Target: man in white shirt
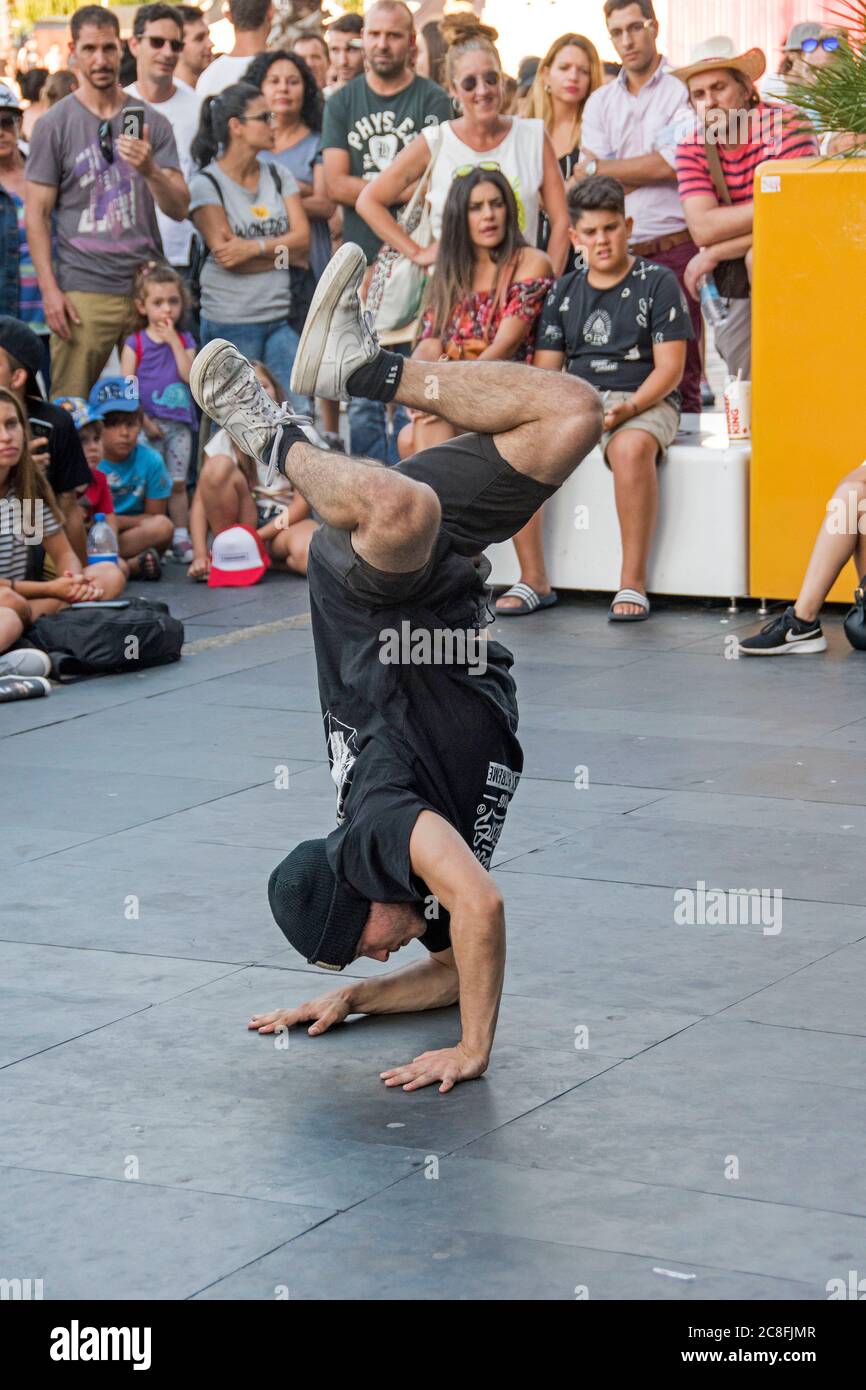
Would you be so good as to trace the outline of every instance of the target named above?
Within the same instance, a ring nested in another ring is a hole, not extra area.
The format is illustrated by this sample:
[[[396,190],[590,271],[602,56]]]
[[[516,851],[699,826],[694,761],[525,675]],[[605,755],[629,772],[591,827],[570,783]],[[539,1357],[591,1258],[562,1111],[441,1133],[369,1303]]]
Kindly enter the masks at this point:
[[[189,148],[198,128],[200,97],[193,91],[175,84],[173,78],[183,45],[183,22],[177,11],[165,3],[150,3],[140,7],[135,14],[129,47],[137,63],[137,81],[125,89],[127,93],[152,105],[168,120],[174,132],[183,177],[187,184],[195,171]],[[176,268],[184,271],[189,265],[193,226],[189,220],[173,221],[157,209],[157,221],[166,259]]]
[[[184,44],[174,76],[175,85],[193,90],[202,74],[213,60],[213,47],[208,26],[200,9],[194,5],[182,4],[175,7],[182,19]]]
[[[219,56],[204,71],[196,86],[196,92],[202,101],[207,97],[219,93],[229,86],[241,81],[247,68],[254,57],[265,51],[273,19],[273,5],[271,0],[230,0],[229,17],[235,31],[235,44],[231,54]]]

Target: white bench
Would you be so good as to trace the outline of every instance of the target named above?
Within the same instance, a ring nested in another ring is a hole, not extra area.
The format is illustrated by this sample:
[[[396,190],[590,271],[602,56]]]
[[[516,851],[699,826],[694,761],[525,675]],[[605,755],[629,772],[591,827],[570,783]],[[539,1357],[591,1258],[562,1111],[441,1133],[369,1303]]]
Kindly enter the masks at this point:
[[[681,431],[659,471],[659,516],[648,570],[648,587],[650,594],[736,598],[749,596],[749,469],[751,445],[729,445],[722,413],[683,416]],[[545,558],[551,582],[556,589],[616,592],[619,586],[621,548],[611,473],[596,448],[544,509]],[[497,585],[512,585],[519,577],[514,546],[509,542],[488,548],[493,568],[491,582]]]

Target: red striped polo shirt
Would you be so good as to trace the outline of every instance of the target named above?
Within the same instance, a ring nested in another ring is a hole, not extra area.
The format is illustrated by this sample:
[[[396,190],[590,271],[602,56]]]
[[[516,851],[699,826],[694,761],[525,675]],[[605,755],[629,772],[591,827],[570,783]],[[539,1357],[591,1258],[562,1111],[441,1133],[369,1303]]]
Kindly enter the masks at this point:
[[[749,138],[743,143],[733,146],[718,145],[721,162],[733,204],[740,204],[752,201],[755,170],[761,163],[771,159],[798,158],[817,156],[819,152],[817,140],[808,119],[793,107],[781,104],[760,103],[757,107],[740,114],[747,127]],[[705,194],[717,196],[708,165],[703,140],[694,134],[691,139],[677,146],[677,166],[678,190],[681,200]]]

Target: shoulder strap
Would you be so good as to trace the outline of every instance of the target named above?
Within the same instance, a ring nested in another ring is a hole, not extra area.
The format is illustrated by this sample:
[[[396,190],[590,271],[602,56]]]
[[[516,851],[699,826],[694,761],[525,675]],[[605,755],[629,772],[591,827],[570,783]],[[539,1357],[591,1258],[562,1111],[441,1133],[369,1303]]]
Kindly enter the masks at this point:
[[[732,200],[725,176],[718,148],[716,144],[705,143],[704,149],[710,174],[718,197],[722,203],[728,206],[732,206]]]
[[[225,202],[222,189],[221,188],[219,182],[212,174],[205,170],[201,170],[202,175],[212,184],[217,193],[223,208],[225,208]]]
[[[142,334],[140,330],[135,332],[136,370],[140,365],[143,357]]]
[[[281,174],[276,164],[268,160],[265,166],[268,170],[280,196],[283,197],[283,183]]]

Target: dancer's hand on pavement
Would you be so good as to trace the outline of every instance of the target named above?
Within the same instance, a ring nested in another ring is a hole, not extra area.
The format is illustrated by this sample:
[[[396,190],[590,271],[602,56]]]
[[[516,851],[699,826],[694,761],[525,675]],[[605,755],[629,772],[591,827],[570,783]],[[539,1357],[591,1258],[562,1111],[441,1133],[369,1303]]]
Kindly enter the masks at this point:
[[[278,1028],[288,1028],[304,1022],[312,1022],[307,1033],[312,1036],[325,1032],[334,1025],[345,1020],[351,1010],[343,992],[338,990],[301,1004],[294,1008],[277,1010],[269,1014],[253,1016],[248,1025],[248,1029],[255,1029],[262,1034],[272,1033]]]
[[[486,1070],[490,1059],[485,1056],[470,1054],[461,1043],[454,1047],[427,1052],[415,1058],[411,1063],[384,1071],[379,1075],[388,1087],[400,1086],[408,1092],[438,1082],[443,1083],[439,1087],[440,1094],[449,1091],[459,1082],[480,1077]]]

